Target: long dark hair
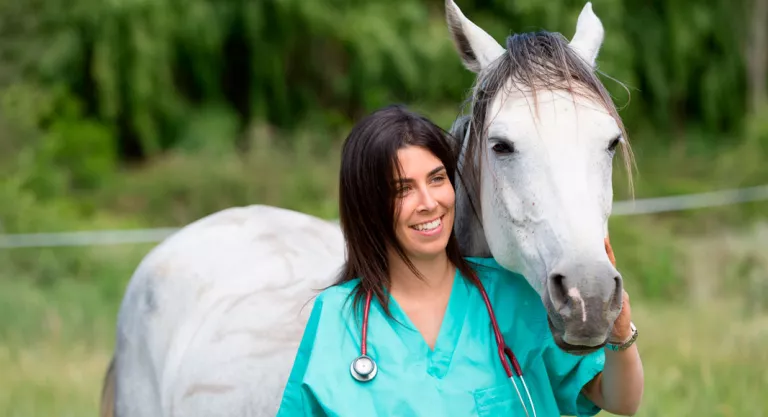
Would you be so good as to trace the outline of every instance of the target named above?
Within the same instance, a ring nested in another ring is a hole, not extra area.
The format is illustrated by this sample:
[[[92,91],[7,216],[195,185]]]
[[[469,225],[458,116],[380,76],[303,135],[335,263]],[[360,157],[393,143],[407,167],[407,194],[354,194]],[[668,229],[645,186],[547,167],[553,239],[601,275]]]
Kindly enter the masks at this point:
[[[393,248],[399,256],[417,276],[421,276],[404,252],[395,235],[395,219],[397,214],[396,191],[392,176],[393,172],[400,172],[397,156],[398,149],[408,146],[424,147],[442,162],[452,186],[456,188],[458,149],[458,141],[449,140],[449,134],[425,117],[410,110],[401,105],[391,105],[376,111],[362,119],[354,126],[343,145],[339,183],[339,199],[340,223],[345,239],[347,260],[334,285],[342,284],[360,277],[360,282],[353,291],[356,312],[370,290],[383,307],[386,314],[390,316],[387,292],[390,286],[388,256],[388,246]],[[446,249],[448,259],[462,274],[473,282],[477,282],[477,277],[467,261],[462,257],[455,234],[452,229]]]

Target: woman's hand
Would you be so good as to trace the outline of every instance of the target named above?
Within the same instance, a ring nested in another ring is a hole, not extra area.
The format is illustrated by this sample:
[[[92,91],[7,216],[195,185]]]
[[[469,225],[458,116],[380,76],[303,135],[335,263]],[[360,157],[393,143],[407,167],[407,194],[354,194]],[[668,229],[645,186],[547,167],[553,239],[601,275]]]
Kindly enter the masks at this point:
[[[601,408],[613,414],[630,416],[636,414],[641,401],[644,388],[644,380],[643,369],[637,346],[633,344],[628,349],[618,352],[606,350],[606,359],[604,370],[584,387],[586,396]],[[631,325],[631,310],[628,293],[623,291],[622,309],[614,324],[609,342],[621,344],[629,339],[632,334]],[[615,258],[607,236],[605,242],[605,248],[611,262],[615,265]]]
[[[631,319],[631,310],[628,293],[623,289],[623,295],[622,308],[619,315],[615,321],[611,335],[609,339],[609,343],[621,344],[628,340],[632,336],[633,332],[630,325]]]
[[[631,318],[631,311],[628,294],[625,289],[623,291],[622,310],[615,321],[612,333],[609,339],[609,342],[616,343],[621,343],[627,340],[632,335],[632,331],[630,326]],[[611,263],[616,266],[615,256],[610,243],[609,237],[605,237],[604,242],[605,249]]]

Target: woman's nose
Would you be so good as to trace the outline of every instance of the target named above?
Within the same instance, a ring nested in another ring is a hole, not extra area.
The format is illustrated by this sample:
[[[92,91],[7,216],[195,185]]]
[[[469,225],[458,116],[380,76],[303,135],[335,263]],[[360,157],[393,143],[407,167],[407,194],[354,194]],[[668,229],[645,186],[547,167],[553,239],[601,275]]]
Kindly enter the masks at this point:
[[[424,210],[432,210],[436,208],[438,204],[437,201],[432,194],[428,188],[421,192],[422,198],[421,205]]]

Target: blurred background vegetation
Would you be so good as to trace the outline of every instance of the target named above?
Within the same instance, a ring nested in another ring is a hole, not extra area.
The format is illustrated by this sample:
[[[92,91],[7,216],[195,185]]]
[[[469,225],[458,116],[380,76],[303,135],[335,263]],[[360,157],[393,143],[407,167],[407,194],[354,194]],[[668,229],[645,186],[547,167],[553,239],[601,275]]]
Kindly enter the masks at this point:
[[[399,101],[423,112],[447,128],[458,113],[474,75],[462,68],[444,25],[443,0],[258,0],[25,0],[0,0],[0,234],[184,225],[217,210],[237,205],[272,204],[329,218],[336,217],[336,180],[340,142],[355,119],[379,106]],[[609,77],[603,79],[622,111],[637,158],[636,197],[641,198],[768,184],[768,110],[766,106],[768,67],[768,0],[593,0],[593,7],[607,29],[599,59],[600,70],[629,86],[631,95]],[[633,302],[648,382],[641,416],[759,416],[768,414],[768,400],[765,396],[768,334],[768,201],[739,205],[633,217],[615,217],[611,224],[612,241]],[[0,249],[0,416],[96,416],[102,374],[111,354],[116,311],[129,277],[152,243],[101,247]],[[512,33],[544,29],[572,36],[583,0],[458,0],[464,13],[499,40]],[[631,197],[619,169],[615,181],[617,200]]]

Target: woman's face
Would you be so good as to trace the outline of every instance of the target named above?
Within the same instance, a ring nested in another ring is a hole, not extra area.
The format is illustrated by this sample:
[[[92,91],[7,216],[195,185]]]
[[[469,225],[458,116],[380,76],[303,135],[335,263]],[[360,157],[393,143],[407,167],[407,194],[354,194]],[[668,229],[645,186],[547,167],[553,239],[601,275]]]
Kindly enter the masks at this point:
[[[425,148],[413,146],[409,146],[398,150],[398,157],[402,172],[402,178],[395,184],[396,196],[395,206],[396,208],[395,233],[400,245],[411,259],[424,259],[441,255],[445,250],[453,227],[455,193],[442,162]]]

